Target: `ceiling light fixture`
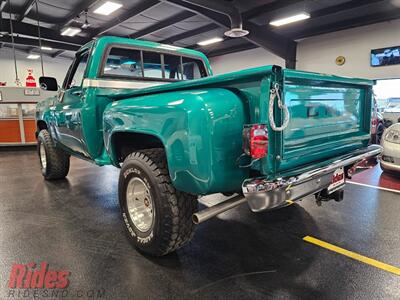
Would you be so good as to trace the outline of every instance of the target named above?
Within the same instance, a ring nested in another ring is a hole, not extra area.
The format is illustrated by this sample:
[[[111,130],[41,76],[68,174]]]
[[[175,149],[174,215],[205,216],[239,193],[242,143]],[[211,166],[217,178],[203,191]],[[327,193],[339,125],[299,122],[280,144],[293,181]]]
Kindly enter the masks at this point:
[[[82,31],[81,30],[80,28],[68,27],[62,30],[61,35],[66,36],[70,36],[70,37],[74,36]]]
[[[296,22],[310,18],[310,15],[307,13],[304,12],[288,17],[272,21],[269,23],[270,25],[278,27],[281,26],[295,22]]]
[[[232,28],[224,33],[224,35],[233,38],[238,38],[243,37],[249,34],[249,31],[241,28]]]
[[[223,41],[225,39],[218,37],[214,37],[216,38],[213,38],[206,40],[198,42],[197,44],[201,46],[204,46],[212,44]]]
[[[40,55],[34,54],[29,54],[27,57],[27,59],[36,59],[40,58]]]
[[[106,2],[95,10],[94,11],[95,14],[105,15],[109,15],[115,11],[122,7],[122,4],[117,3],[109,1]]]
[[[41,50],[49,51],[53,50],[53,48],[45,46],[43,46],[42,45]]]

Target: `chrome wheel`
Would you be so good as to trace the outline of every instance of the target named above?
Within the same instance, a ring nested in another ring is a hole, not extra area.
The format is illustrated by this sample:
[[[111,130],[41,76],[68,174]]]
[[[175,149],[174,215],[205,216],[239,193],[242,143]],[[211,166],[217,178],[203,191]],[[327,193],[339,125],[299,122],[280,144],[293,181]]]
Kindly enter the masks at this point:
[[[148,231],[151,227],[153,223],[154,217],[153,203],[151,197],[150,192],[145,183],[141,179],[137,177],[132,177],[129,182],[126,191],[127,206],[130,217],[135,226],[139,231],[144,232]]]
[[[40,143],[40,146],[39,151],[41,164],[43,169],[46,169],[47,164],[46,153],[45,148],[43,143]]]

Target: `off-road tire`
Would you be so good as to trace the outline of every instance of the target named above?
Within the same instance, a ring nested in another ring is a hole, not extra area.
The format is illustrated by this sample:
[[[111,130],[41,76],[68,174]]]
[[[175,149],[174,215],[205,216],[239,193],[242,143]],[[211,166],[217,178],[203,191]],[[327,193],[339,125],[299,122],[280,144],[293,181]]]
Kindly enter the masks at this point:
[[[121,170],[119,178],[119,198],[122,216],[130,238],[136,248],[141,252],[155,256],[162,256],[174,251],[189,242],[194,235],[195,225],[192,221],[192,214],[197,211],[198,202],[196,196],[176,190],[172,184],[169,175],[164,149],[147,149],[132,153],[125,158]],[[146,186],[151,196],[152,205],[154,212],[151,227],[145,232],[139,230],[134,224],[128,210],[127,197],[127,187],[130,180],[137,176]]]
[[[70,156],[65,152],[61,149],[56,147],[48,131],[44,129],[39,132],[37,140],[37,150],[39,158],[42,174],[46,180],[51,180],[62,179],[66,177],[69,171],[70,161]],[[41,145],[43,145],[45,150],[46,164],[44,167],[41,158]]]

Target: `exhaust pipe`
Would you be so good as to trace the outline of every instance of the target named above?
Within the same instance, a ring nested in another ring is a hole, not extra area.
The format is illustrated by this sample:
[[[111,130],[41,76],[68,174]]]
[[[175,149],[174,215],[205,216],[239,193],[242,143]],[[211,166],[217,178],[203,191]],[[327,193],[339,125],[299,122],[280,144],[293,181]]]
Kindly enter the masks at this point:
[[[243,195],[238,195],[236,196],[228,199],[216,205],[209,207],[194,214],[193,213],[192,219],[194,224],[199,224],[204,222],[219,214],[224,212],[237,206],[248,201],[247,200]]]

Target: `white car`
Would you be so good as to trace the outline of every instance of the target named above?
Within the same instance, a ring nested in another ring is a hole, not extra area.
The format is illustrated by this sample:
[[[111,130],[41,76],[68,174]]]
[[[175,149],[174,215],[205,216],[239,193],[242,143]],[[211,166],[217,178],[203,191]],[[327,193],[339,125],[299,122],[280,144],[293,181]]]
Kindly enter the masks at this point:
[[[388,103],[382,115],[383,115],[384,121],[385,126],[388,127],[393,124],[396,123],[400,122],[400,98],[388,98]]]
[[[391,173],[396,173],[400,175],[400,122],[392,125],[384,131],[383,136],[381,140],[381,144],[383,148],[382,154],[380,158],[380,163],[382,170]]]

